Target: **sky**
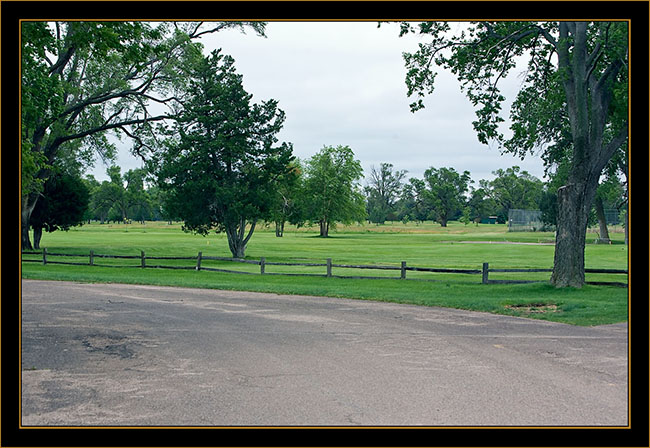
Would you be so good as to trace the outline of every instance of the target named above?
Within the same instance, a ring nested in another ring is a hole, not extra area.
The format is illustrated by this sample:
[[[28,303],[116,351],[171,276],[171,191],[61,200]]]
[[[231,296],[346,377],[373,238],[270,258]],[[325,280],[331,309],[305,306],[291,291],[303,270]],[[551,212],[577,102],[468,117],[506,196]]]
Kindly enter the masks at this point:
[[[486,146],[479,142],[471,123],[475,118],[474,108],[460,89],[460,84],[452,74],[439,68],[435,91],[425,99],[425,109],[412,113],[408,105],[415,99],[407,97],[403,52],[415,50],[423,38],[413,35],[400,38],[398,24],[383,24],[379,29],[376,22],[268,22],[264,38],[250,30],[245,33],[233,29],[202,37],[206,54],[217,48],[234,57],[237,70],[243,76],[244,89],[252,95],[255,103],[275,98],[286,115],[285,126],[278,136],[280,140],[293,143],[294,155],[303,160],[308,159],[325,146],[348,145],[361,163],[367,177],[371,166],[378,167],[380,163],[392,163],[395,170],[407,170],[407,177],[422,178],[426,168],[453,167],[459,172],[467,170],[477,185],[480,179],[494,179],[493,171],[517,165],[542,180],[544,169],[541,158],[529,155],[524,159],[501,153],[496,145]],[[128,153],[129,144],[124,138],[117,163],[124,171],[142,166],[141,162]],[[518,89],[521,69],[516,69],[501,87],[507,103],[513,99]],[[106,167],[99,160],[92,172],[98,180],[104,180]]]

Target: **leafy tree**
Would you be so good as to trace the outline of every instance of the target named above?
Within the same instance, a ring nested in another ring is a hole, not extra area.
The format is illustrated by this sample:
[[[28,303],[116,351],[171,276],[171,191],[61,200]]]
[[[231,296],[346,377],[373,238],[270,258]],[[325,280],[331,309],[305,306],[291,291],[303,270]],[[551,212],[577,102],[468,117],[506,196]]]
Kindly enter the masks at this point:
[[[410,178],[407,184],[404,185],[400,199],[398,204],[399,210],[398,216],[403,220],[408,216],[408,220],[415,220],[416,224],[428,220],[431,212],[430,207],[426,201],[426,187],[425,183],[422,179],[414,178]]]
[[[422,98],[433,91],[435,74],[431,68],[434,64],[451,70],[458,78],[464,91],[477,110],[473,124],[480,142],[496,141],[504,151],[522,156],[542,149],[546,156],[564,139],[570,152],[567,182],[558,189],[557,233],[554,266],[551,283],[558,287],[570,286],[581,287],[584,283],[584,250],[588,217],[601,173],[615,152],[625,144],[628,134],[627,96],[628,92],[628,25],[625,21],[615,22],[486,22],[472,22],[453,35],[448,22],[423,22],[416,26],[408,22],[402,23],[400,35],[418,32],[429,39],[428,43],[420,45],[418,50],[404,55],[407,71],[406,82],[409,96],[415,95],[419,98],[410,106],[414,111],[425,107]],[[504,96],[500,93],[499,84],[516,65],[517,61],[526,58],[529,66],[511,110],[512,136],[507,139],[499,128],[504,120],[500,114]]]
[[[469,219],[474,221],[477,226],[481,222],[482,218],[485,218],[493,214],[496,209],[496,205],[494,201],[490,196],[489,186],[479,184],[482,185],[478,188],[471,188],[470,198],[467,203],[468,213]]]
[[[51,174],[49,167],[64,160],[91,165],[98,154],[105,162],[114,159],[115,147],[106,139],[110,131],[134,141],[133,152],[142,155],[151,149],[155,123],[173,118],[182,99],[177,93],[185,81],[185,71],[203,48],[195,41],[203,35],[227,28],[248,26],[263,35],[265,23],[217,22],[207,27],[201,22],[174,23],[164,22],[153,24],[145,22],[51,22],[23,21],[22,26],[21,95],[22,153],[26,168],[23,180],[22,211],[22,248],[30,248],[28,227],[30,216],[38,200],[43,183]]]
[[[144,180],[146,176],[146,170],[142,169],[134,169],[126,172],[124,176],[124,180],[126,184],[125,190],[125,194],[129,218],[134,219],[142,223],[146,220],[152,218],[152,202],[149,194],[145,187]]]
[[[30,224],[34,232],[34,248],[39,249],[43,230],[50,232],[57,230],[68,230],[72,227],[82,224],[89,204],[89,191],[82,179],[76,176],[64,173],[51,176],[45,183],[41,199],[36,205],[30,219]]]
[[[247,245],[259,220],[270,218],[278,178],[289,173],[293,147],[285,142],[278,146],[276,136],[281,130],[285,117],[284,112],[278,109],[276,100],[269,100],[256,105],[251,103],[252,96],[243,89],[242,76],[236,73],[233,58],[216,51],[197,63],[189,80],[189,98],[162,149],[149,164],[149,169],[156,174],[159,187],[166,193],[165,204],[169,214],[184,220],[184,231],[206,235],[212,230],[226,233],[231,253],[236,258],[244,258]]]
[[[394,214],[396,203],[400,195],[403,186],[402,183],[406,175],[406,171],[402,170],[393,170],[393,165],[389,163],[381,163],[379,169],[372,166],[369,177],[368,185],[365,189],[367,197],[367,210],[370,221],[376,223],[383,223],[390,214]]]
[[[115,209],[115,205],[123,195],[123,188],[122,186],[110,181],[103,181],[93,192],[90,204],[90,208],[94,216],[99,219],[101,224],[111,217],[110,212]]]
[[[152,216],[153,220],[166,220],[170,225],[172,222],[173,216],[169,213],[165,205],[165,198],[168,193],[162,190],[159,186],[154,184],[155,185],[150,185],[147,191],[151,201],[152,211]]]
[[[112,220],[124,222],[128,220],[128,211],[130,207],[129,197],[124,186],[124,180],[119,166],[112,166],[107,169],[107,174],[109,175],[110,179],[111,188],[107,190],[110,194],[109,199],[112,203],[111,208],[112,208],[113,216],[108,215]]]
[[[598,188],[594,201],[595,214],[599,224],[599,240],[603,243],[610,243],[610,241],[607,218],[605,214],[605,208],[612,209],[620,209],[627,199],[625,191],[621,181],[616,174],[616,168],[613,166],[611,172],[603,179]]]
[[[497,215],[500,222],[506,222],[508,215],[509,209],[538,209],[543,189],[543,182],[530,174],[526,171],[521,171],[519,166],[514,166],[505,170],[499,169],[493,172],[496,177],[489,182],[489,193],[496,206],[495,214]]]
[[[280,175],[277,180],[271,213],[271,218],[275,224],[275,231],[276,237],[282,237],[284,232],[284,226],[287,221],[293,224],[302,225],[304,218],[303,181],[303,169],[299,161],[296,158],[291,164],[287,173]]]
[[[366,215],[364,198],[358,183],[364,173],[359,161],[355,159],[353,151],[347,146],[336,146],[338,147],[325,146],[305,163],[305,190],[306,212],[308,219],[319,224],[321,237],[328,237],[329,229],[334,227],[336,222],[349,223],[356,221],[362,221]]]
[[[84,216],[84,220],[88,223],[93,219],[97,219],[92,206],[93,199],[100,186],[100,184],[95,178],[93,174],[87,174],[82,180],[85,186],[89,193],[89,202],[88,207]]]
[[[431,208],[434,220],[440,223],[442,227],[446,227],[448,221],[463,211],[466,201],[465,195],[471,182],[470,174],[467,170],[460,174],[453,168],[447,168],[443,167],[438,169],[431,167],[425,171],[424,178],[427,188],[425,192],[425,200]]]

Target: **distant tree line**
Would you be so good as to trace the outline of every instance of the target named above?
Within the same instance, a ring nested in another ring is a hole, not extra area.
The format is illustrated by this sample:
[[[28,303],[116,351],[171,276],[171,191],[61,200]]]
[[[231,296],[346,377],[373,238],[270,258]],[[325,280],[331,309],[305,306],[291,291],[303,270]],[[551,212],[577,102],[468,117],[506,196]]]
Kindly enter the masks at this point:
[[[362,188],[363,169],[349,146],[324,146],[318,153],[306,160],[292,159],[288,170],[276,178],[263,194],[268,206],[260,220],[275,227],[275,236],[282,237],[287,223],[297,226],[318,225],[319,236],[326,237],[338,223],[368,222],[379,225],[386,222],[419,223],[434,221],[445,227],[450,220],[476,225],[496,216],[496,223],[507,223],[509,209],[541,210],[543,223],[550,228],[555,225],[557,211],[556,184],[562,181],[556,178],[544,182],[517,166],[494,171],[492,180],[472,180],[468,171],[460,172],[450,167],[428,168],[422,178],[406,178],[407,171],[395,169],[390,162],[371,167]],[[43,197],[32,216],[35,247],[39,247],[42,231],[66,230],[86,222],[113,223],[184,220],[176,211],[168,192],[154,183],[149,172],[145,168],[129,170],[123,174],[117,165],[107,168],[108,179],[100,183],[91,175],[83,177],[62,173],[53,176],[45,185]],[[624,182],[613,167],[611,174],[602,178],[590,217],[590,226],[598,225],[601,239],[609,239],[604,210],[613,209],[625,213],[627,195]],[[204,207],[186,200],[188,209],[184,212],[200,214]]]
[[[477,185],[467,170],[461,173],[450,167],[430,168],[425,171],[423,178],[410,178],[406,182],[406,171],[395,170],[391,163],[381,163],[378,169],[372,166],[365,189],[368,222],[379,224],[389,221],[415,222],[434,221],[445,227],[449,221],[453,220],[477,224],[495,216],[498,223],[507,223],[509,209],[541,210],[544,224],[550,228],[557,224],[557,184],[563,182],[561,170],[551,175],[551,179],[545,183],[517,166],[494,171],[492,180],[479,180]],[[611,171],[601,181],[590,218],[590,226],[599,223],[601,239],[609,240],[604,209],[616,209],[623,213],[627,203],[626,182],[618,176],[619,171],[613,165]]]

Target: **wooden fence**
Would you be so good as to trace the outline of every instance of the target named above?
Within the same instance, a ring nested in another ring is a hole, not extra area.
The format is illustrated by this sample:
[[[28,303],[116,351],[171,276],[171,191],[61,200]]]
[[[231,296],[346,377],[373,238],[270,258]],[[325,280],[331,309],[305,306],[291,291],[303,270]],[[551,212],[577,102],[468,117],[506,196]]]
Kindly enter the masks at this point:
[[[406,271],[454,274],[481,275],[481,284],[505,284],[541,282],[546,280],[521,280],[505,279],[501,280],[489,279],[489,273],[535,273],[546,272],[551,273],[553,269],[494,269],[489,267],[489,263],[483,263],[481,269],[463,269],[441,268],[407,266],[406,262],[402,261],[400,266],[376,265],[360,265],[338,264],[333,263],[331,258],[327,258],[326,263],[304,263],[268,262],[264,256],[257,260],[249,260],[225,257],[205,256],[200,252],[195,257],[147,256],[143,250],[139,255],[117,255],[97,254],[91,250],[88,255],[53,253],[49,253],[45,247],[41,252],[30,251],[21,252],[25,255],[42,255],[42,259],[23,259],[22,262],[38,262],[44,265],[55,264],[112,267],[123,267],[177,269],[245,274],[257,274],[253,272],[203,266],[202,262],[206,260],[221,261],[259,265],[259,275],[284,275],[329,277],[361,279],[406,279]],[[357,276],[344,276],[331,274],[333,268],[365,270],[389,270],[400,271],[399,277]],[[307,273],[274,273],[266,272],[266,266],[283,266],[324,267],[326,272],[321,274]],[[97,264],[96,259],[111,259],[137,259],[140,263],[133,265]],[[193,261],[192,265],[184,266],[176,266],[147,263],[147,260],[189,260]],[[609,269],[585,269],[585,273],[602,274],[627,274],[629,270]],[[50,257],[70,257],[83,258],[88,257],[88,262],[53,261]],[[628,287],[627,283],[619,282],[586,282],[588,284]]]

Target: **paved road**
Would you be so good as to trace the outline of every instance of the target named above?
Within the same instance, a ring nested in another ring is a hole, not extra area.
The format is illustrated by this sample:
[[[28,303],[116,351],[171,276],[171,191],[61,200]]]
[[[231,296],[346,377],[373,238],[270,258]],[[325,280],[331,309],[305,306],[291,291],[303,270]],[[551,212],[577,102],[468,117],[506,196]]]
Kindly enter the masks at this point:
[[[400,425],[451,426],[627,425],[627,324],[585,328],[490,314],[343,299],[128,285],[98,285],[22,280],[22,425],[39,425],[294,426],[389,426]]]

